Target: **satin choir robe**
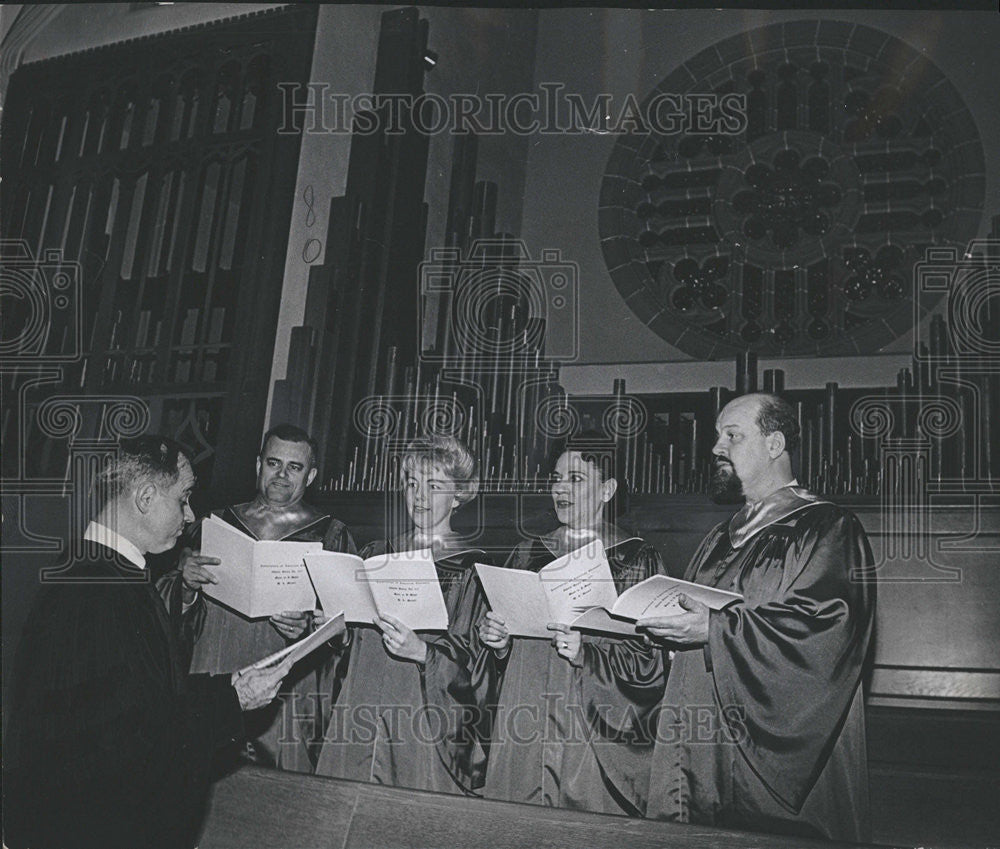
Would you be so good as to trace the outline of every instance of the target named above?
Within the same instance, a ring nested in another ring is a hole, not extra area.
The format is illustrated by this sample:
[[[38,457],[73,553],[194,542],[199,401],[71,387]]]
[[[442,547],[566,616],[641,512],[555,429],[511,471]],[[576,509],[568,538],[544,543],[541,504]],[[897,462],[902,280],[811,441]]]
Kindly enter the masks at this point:
[[[680,651],[673,658],[659,724],[651,785],[650,817],[862,842],[870,839],[870,827],[862,672],[872,632],[875,596],[870,569],[872,557],[864,530],[853,514],[796,486],[787,486],[711,530],[689,565],[686,580],[741,593],[746,600],[710,614],[709,642],[705,647]]]
[[[282,684],[280,695],[270,706],[246,714],[247,743],[244,751],[231,753],[234,758],[241,754],[255,762],[291,771],[310,773],[314,771],[320,738],[326,721],[319,681],[320,670],[331,654],[331,649],[324,647],[315,651],[295,665]],[[181,574],[175,570],[160,578],[158,588],[174,618],[180,618],[184,642],[191,656],[190,671],[214,673],[232,672],[284,648],[289,644],[273,627],[268,619],[249,619],[200,593],[192,606],[182,613]],[[322,541],[324,550],[356,553],[355,544],[345,524],[324,514],[281,538],[288,541]],[[230,507],[218,516],[250,536],[257,537]],[[189,539],[194,548],[199,547],[200,527],[199,522]]]
[[[337,662],[329,667],[324,689],[333,702],[316,772],[321,775],[438,792],[472,795],[482,785],[485,768],[484,742],[489,715],[486,707],[495,698],[496,686],[493,668],[477,660],[481,656],[469,647],[476,627],[486,608],[474,574],[474,563],[488,561],[483,551],[463,549],[455,542],[446,542],[442,549],[435,548],[435,561],[449,619],[448,632],[417,632],[428,648],[425,665],[392,656],[385,648],[378,627],[350,626],[346,636],[348,643]],[[390,541],[377,541],[364,548],[362,558],[415,549],[412,533]]]
[[[484,647],[484,655],[502,670],[502,684],[494,716],[485,794],[488,798],[612,814],[642,815],[646,808],[655,708],[663,692],[661,653],[637,638],[616,638],[584,634],[578,667],[559,656],[549,640],[513,637],[506,659],[497,660],[492,650]],[[624,538],[614,531],[603,541],[618,594],[650,576],[664,572],[657,549],[638,538]],[[507,567],[537,571],[565,552],[558,534],[519,544],[508,560]]]
[[[4,842],[13,849],[188,849],[195,844],[207,797],[211,760],[217,747],[235,741],[243,732],[239,700],[228,676],[188,676],[175,630],[148,576],[103,544],[87,542],[81,557],[58,582],[43,586],[30,612],[16,656],[10,687],[10,709],[4,741]]]

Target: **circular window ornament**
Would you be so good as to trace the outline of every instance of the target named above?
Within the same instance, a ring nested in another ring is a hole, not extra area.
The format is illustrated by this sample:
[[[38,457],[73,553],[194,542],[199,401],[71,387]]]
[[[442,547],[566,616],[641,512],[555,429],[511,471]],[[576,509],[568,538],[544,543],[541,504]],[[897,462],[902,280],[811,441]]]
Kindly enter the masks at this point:
[[[961,252],[978,233],[985,191],[984,155],[976,123],[957,90],[934,64],[907,43],[874,28],[837,21],[800,21],[766,26],[719,42],[672,71],[644,100],[642,114],[651,116],[664,103],[681,104],[687,118],[683,132],[666,132],[660,119],[617,140],[600,189],[599,228],[605,261],[614,282],[630,308],[663,339],[694,357],[712,359],[751,349],[766,355],[848,355],[876,351],[907,331],[938,302],[942,293],[916,290],[913,269],[930,246],[953,246]]]

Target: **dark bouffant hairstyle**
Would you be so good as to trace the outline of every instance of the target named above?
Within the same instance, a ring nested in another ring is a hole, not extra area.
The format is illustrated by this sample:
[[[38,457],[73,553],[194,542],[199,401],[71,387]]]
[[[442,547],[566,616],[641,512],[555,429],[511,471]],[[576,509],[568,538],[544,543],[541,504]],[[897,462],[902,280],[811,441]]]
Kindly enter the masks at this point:
[[[593,430],[585,430],[557,444],[551,456],[550,469],[554,469],[559,457],[568,452],[578,452],[585,461],[594,464],[601,473],[603,480],[615,479],[617,486],[615,492],[607,506],[608,515],[617,519],[627,513],[629,498],[629,485],[623,470],[619,470],[619,448],[616,442],[600,432]]]

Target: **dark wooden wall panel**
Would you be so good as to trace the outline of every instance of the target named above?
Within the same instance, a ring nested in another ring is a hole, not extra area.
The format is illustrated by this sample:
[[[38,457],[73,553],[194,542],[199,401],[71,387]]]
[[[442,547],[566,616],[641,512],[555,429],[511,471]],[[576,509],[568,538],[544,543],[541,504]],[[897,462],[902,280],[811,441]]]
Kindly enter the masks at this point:
[[[379,846],[406,849],[465,849],[472,847],[502,846],[506,849],[564,849],[568,847],[627,847],[631,849],[745,849],[751,845],[763,849],[836,849],[853,845],[649,821],[398,789],[247,767],[226,777],[215,786],[209,816],[199,844],[202,849],[261,849],[278,846],[299,849],[372,849]]]

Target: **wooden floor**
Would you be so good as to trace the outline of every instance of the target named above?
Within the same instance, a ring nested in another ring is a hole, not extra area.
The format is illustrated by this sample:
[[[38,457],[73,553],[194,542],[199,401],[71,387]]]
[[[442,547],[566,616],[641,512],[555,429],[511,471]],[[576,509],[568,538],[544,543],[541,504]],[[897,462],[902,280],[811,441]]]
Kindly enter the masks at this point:
[[[414,791],[274,771],[247,766],[217,782],[199,849],[374,849],[381,846],[408,849],[486,849],[493,846],[508,849],[738,849],[835,849],[851,845],[632,819]]]

